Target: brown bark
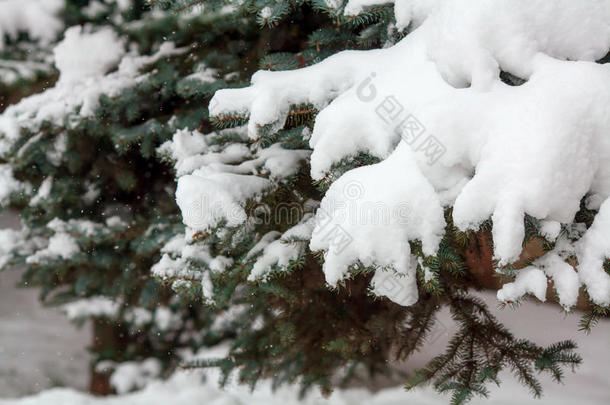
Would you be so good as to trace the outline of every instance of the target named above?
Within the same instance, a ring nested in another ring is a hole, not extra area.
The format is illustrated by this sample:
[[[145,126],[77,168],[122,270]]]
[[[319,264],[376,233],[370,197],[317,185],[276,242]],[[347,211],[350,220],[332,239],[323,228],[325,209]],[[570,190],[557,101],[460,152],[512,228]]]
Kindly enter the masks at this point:
[[[54,85],[54,84],[57,79],[57,74],[51,77],[42,79],[40,81],[16,88],[7,88],[4,86],[0,85],[0,113],[4,111],[8,106],[16,103],[23,98],[32,94],[39,93]]]
[[[93,339],[91,350],[96,353],[104,353],[102,352],[121,350],[120,333],[118,326],[113,322],[103,319],[92,319]],[[95,365],[92,364],[90,370],[90,377],[89,390],[92,394],[99,395],[109,395],[114,393],[109,380],[111,372],[99,371],[95,369]]]
[[[491,234],[485,231],[478,231],[466,249],[464,255],[470,272],[474,277],[479,287],[486,289],[495,290],[499,290],[507,280],[503,280],[502,276],[496,272],[496,268],[493,258],[493,244]],[[544,241],[540,238],[531,238],[524,246],[518,261],[514,263],[514,267],[518,269],[525,267],[534,260],[543,256],[546,252],[544,248]],[[552,280],[550,281],[547,290],[547,302],[554,303],[558,303],[558,298],[553,286]],[[590,309],[590,305],[586,297],[580,293],[575,309],[582,310],[586,310]],[[569,263],[575,267],[577,263]]]
[[[495,271],[495,267],[493,259],[493,245],[491,240],[491,236],[488,232],[482,231],[478,231],[467,247],[464,253],[466,263],[470,272],[479,286],[486,289],[497,289],[501,287],[501,283],[497,273]]]

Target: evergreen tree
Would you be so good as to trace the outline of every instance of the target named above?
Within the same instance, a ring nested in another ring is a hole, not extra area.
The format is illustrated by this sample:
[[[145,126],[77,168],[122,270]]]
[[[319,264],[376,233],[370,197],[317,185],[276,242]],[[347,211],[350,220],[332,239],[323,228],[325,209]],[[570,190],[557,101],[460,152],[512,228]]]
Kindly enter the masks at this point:
[[[81,323],[92,319],[94,331],[91,391],[109,394],[113,380],[109,374],[125,365],[135,366],[152,378],[167,375],[165,371],[176,367],[185,349],[192,350],[224,340],[227,331],[213,324],[213,312],[202,307],[199,295],[183,297],[171,294],[168,286],[151,276],[150,269],[160,257],[160,249],[184,228],[174,201],[174,182],[168,166],[155,158],[155,149],[178,129],[194,129],[208,125],[206,105],[197,101],[227,82],[209,83],[206,78],[216,65],[235,72],[240,64],[239,55],[248,51],[248,43],[240,38],[250,36],[248,26],[235,26],[216,15],[208,15],[154,11],[142,1],[68,1],[57,13],[70,28],[45,48],[55,64],[48,63],[50,77],[59,77],[52,87],[8,107],[0,118],[2,138],[2,205],[20,211],[22,230],[3,230],[3,266],[26,264],[23,285],[41,287],[41,298],[49,305],[63,305],[70,318]],[[118,391],[138,388],[141,382],[113,384]],[[24,81],[15,83],[16,89],[24,89]]]
[[[226,358],[194,362],[193,366],[215,366],[253,387],[259,378],[272,378],[276,384],[299,382],[305,390],[313,384],[328,392],[342,378],[388,371],[387,359],[405,360],[423,345],[440,307],[448,306],[459,328],[445,352],[411,375],[407,388],[429,381],[440,391],[452,393],[452,403],[464,403],[476,395],[487,395],[486,384],[497,383],[499,370],[509,369],[538,397],[542,390],[535,372],[549,372],[560,382],[564,367],[573,368],[581,362],[571,342],[559,342],[546,348],[518,338],[499,323],[470,291],[495,285],[499,300],[515,306],[527,293],[546,301],[548,280],[554,281],[555,299],[567,310],[576,305],[581,284],[582,307],[589,308],[582,325],[608,312],[610,285],[608,270],[608,188],[602,183],[609,170],[605,163],[582,177],[568,177],[568,173],[584,173],[582,161],[570,158],[572,151],[556,144],[577,145],[580,155],[602,160],[608,157],[603,135],[609,130],[602,106],[608,99],[606,59],[609,9],[597,10],[593,1],[577,7],[555,1],[537,31],[519,24],[537,17],[535,6],[500,4],[507,17],[487,3],[410,5],[407,1],[310,2],[244,1],[230,4],[255,15],[263,27],[276,27],[289,20],[302,39],[295,50],[268,53],[248,87],[218,91],[209,106],[217,132],[181,131],[159,149],[162,156],[174,161],[178,179],[177,198],[187,228],[181,245],[172,245],[153,271],[162,278],[175,280],[175,290],[201,292],[211,306],[244,309],[234,322],[236,336]],[[561,41],[541,42],[562,18],[576,18],[593,18],[599,25],[567,34],[580,43],[572,47]],[[533,93],[559,99],[545,118],[531,113]],[[314,12],[327,18],[309,33],[295,17]],[[559,137],[550,127],[575,128],[591,113],[595,123],[584,141],[580,130],[563,129]],[[541,186],[540,164],[549,176],[563,177],[557,184]],[[514,27],[491,41],[485,27]],[[218,2],[167,1],[179,9],[194,4],[212,6]],[[567,117],[574,98],[579,98],[587,108]],[[574,83],[573,91],[558,92],[556,72],[564,82]],[[507,111],[519,113],[525,124],[514,126]],[[512,45],[522,53],[503,54]],[[564,60],[590,60],[581,66]],[[550,159],[539,162],[542,153],[552,153]],[[553,55],[536,59],[535,51]],[[369,52],[339,51],[380,48]],[[578,82],[582,76],[591,74],[590,81]]]
[[[54,71],[52,66],[51,45],[57,38],[64,26],[58,15],[61,7],[61,1],[35,1],[23,5],[21,1],[5,0],[0,5],[0,111],[4,110],[7,105],[32,92],[37,91],[40,87],[50,85],[53,79]]]
[[[610,101],[607,61],[609,8],[588,0],[579,5],[559,0],[546,7],[541,1],[445,2],[306,0],[298,1],[248,0],[71,1],[67,1],[63,16],[69,29],[53,52],[60,79],[52,88],[8,108],[0,118],[4,205],[19,208],[24,225],[22,231],[4,231],[4,263],[27,263],[24,282],[41,287],[48,302],[66,303],[69,314],[78,319],[93,318],[100,329],[95,361],[99,370],[111,363],[155,358],[168,371],[182,360],[178,352],[230,342],[227,356],[181,363],[187,367],[220,367],[225,382],[232,377],[253,387],[265,377],[277,384],[299,383],[304,391],[316,385],[324,392],[355,378],[392,372],[388,360],[404,361],[427,342],[440,309],[447,306],[459,327],[445,351],[421,370],[413,370],[405,386],[431,383],[457,404],[486,393],[488,383],[499,383],[498,372],[508,368],[538,397],[542,391],[535,372],[547,372],[560,382],[565,367],[573,368],[581,362],[571,341],[542,347],[505,328],[471,292],[480,288],[499,288],[498,299],[516,305],[527,293],[546,301],[548,278],[557,292],[547,296],[569,310],[579,299],[588,310],[582,328],[590,328],[610,305],[608,146],[603,137],[610,129],[603,105]],[[536,108],[540,100],[553,100],[542,115]],[[576,26],[555,37],[566,20]]]

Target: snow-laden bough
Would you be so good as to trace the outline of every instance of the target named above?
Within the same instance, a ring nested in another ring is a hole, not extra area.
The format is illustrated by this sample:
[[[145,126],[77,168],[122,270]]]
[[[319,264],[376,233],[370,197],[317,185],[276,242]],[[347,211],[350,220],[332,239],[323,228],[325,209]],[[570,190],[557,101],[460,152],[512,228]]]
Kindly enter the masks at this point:
[[[294,71],[275,72],[259,71],[252,78],[251,87],[218,91],[209,105],[212,116],[240,113],[248,116],[247,137],[259,139],[261,128],[282,128],[292,105],[312,104],[319,110],[310,139],[311,157],[303,151],[286,157],[285,170],[293,170],[303,158],[310,158],[312,179],[321,180],[340,160],[363,152],[379,158],[382,162],[349,171],[332,184],[319,206],[315,228],[311,229],[310,249],[325,251],[323,270],[331,286],[347,277],[349,266],[358,263],[392,270],[395,277],[409,293],[398,302],[406,306],[417,301],[416,264],[407,241],[421,241],[424,254],[435,255],[445,231],[444,208],[453,207],[453,221],[460,230],[475,230],[490,217],[493,223],[494,257],[502,267],[519,259],[525,234],[525,215],[539,219],[556,239],[560,224],[571,224],[585,195],[599,212],[592,226],[573,247],[578,261],[576,274],[567,269],[564,256],[550,256],[523,270],[516,281],[499,292],[499,299],[514,300],[529,292],[543,298],[543,284],[548,276],[554,280],[562,305],[572,307],[581,282],[598,305],[610,305],[610,276],[602,267],[610,252],[610,136],[610,66],[596,63],[610,50],[610,2],[597,0],[575,2],[567,0],[437,1],[395,1],[398,27],[417,27],[392,48],[368,51],[344,51],[312,66]],[[221,162],[230,158],[230,151],[224,151],[218,162],[207,162],[184,169],[190,173],[179,180],[178,201],[187,225],[205,228],[224,220],[233,225],[247,220],[242,210],[245,201],[273,185],[258,177],[250,165],[224,170]],[[345,215],[333,215],[336,204],[361,211],[381,202],[390,214],[385,221],[364,221]],[[198,201],[214,206],[214,195],[222,199],[222,209],[206,212],[195,225],[187,217]],[[339,226],[352,240],[346,247],[337,245],[319,228],[330,223],[332,230]],[[521,86],[510,86],[499,79],[503,71],[525,80]],[[349,1],[344,12],[356,14],[372,1]],[[385,296],[380,280],[373,280],[373,290]],[[252,156],[259,168],[270,157]],[[391,215],[406,207],[406,215]]]

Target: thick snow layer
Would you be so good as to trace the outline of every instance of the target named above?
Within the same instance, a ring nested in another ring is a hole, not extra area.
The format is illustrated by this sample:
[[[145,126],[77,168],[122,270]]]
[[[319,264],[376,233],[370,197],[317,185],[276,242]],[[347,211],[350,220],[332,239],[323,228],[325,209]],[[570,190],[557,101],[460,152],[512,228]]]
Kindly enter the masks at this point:
[[[610,274],[599,270],[604,265],[604,259],[610,259],[610,199],[607,199],[600,209],[591,227],[580,241],[579,250],[579,264],[578,269],[582,282],[587,286],[587,290],[593,300],[605,305],[610,305]]]
[[[556,253],[550,253],[537,260],[534,264],[542,267],[547,276],[552,278],[555,288],[559,297],[560,303],[564,308],[568,309],[576,305],[579,293],[581,283],[578,275],[572,266],[563,261]]]
[[[43,43],[49,43],[56,39],[63,26],[61,21],[58,16],[59,12],[64,5],[64,0],[4,0],[0,2],[0,52],[5,48],[5,36],[11,39],[16,39],[20,33],[26,33],[33,40],[37,40]]]
[[[140,392],[103,398],[95,397],[66,388],[57,388],[21,399],[0,400],[0,405],[157,405],[163,404],[190,405],[203,402],[213,405],[299,405],[394,405],[399,404],[426,405],[446,405],[450,398],[436,393],[429,387],[406,392],[401,387],[387,388],[375,393],[360,389],[337,390],[326,400],[317,392],[312,392],[302,401],[297,400],[298,388],[285,387],[272,394],[269,382],[264,382],[251,393],[247,387],[236,386],[230,379],[227,389],[217,388],[218,373],[209,369],[205,382],[200,372],[187,371],[178,373],[166,382],[153,382]],[[490,399],[476,398],[469,403],[476,405],[571,405],[578,403],[589,405],[606,405],[610,399],[608,369],[610,358],[607,349],[607,338],[610,333],[610,321],[602,320],[589,336],[576,330],[580,314],[571,314],[565,317],[558,313],[555,307],[544,305],[535,305],[529,302],[514,310],[505,309],[496,315],[511,329],[518,329],[528,338],[545,345],[558,340],[573,339],[577,342],[584,361],[577,373],[566,373],[564,384],[554,384],[548,376],[541,376],[544,392],[541,399],[533,399],[527,389],[508,374],[501,374],[502,383],[500,387],[490,386]],[[155,370],[152,364],[144,370],[141,364],[134,364],[123,375],[125,380],[116,383],[126,385],[141,382]],[[420,366],[438,351],[443,350],[449,335],[443,332],[434,344],[427,345],[429,353],[418,353],[416,358],[410,360],[409,365]],[[221,348],[199,353],[197,357],[216,358],[224,354]],[[449,314],[443,310],[441,320],[451,332],[453,326]],[[494,299],[489,293],[483,297],[492,306]],[[29,335],[32,340],[38,337]]]
[[[250,88],[219,90],[210,103],[211,115],[249,114],[248,134],[257,140],[261,127],[281,128],[292,104],[311,103],[320,109],[311,138],[311,175],[316,181],[324,178],[336,162],[362,152],[382,158],[383,162],[349,171],[331,186],[320,206],[318,225],[329,219],[344,231],[343,239],[353,239],[344,247],[335,236],[313,231],[310,248],[326,250],[324,270],[330,285],[347,276],[347,266],[357,261],[389,267],[409,278],[413,292],[415,267],[409,253],[407,240],[422,240],[425,255],[434,254],[444,231],[443,207],[453,206],[453,220],[461,230],[476,229],[489,217],[493,222],[494,256],[502,266],[518,260],[525,234],[524,219],[526,214],[541,220],[550,239],[557,238],[561,223],[571,224],[585,194],[602,203],[610,194],[610,66],[594,63],[610,51],[610,2],[602,0],[499,0],[421,2],[396,1],[397,21],[417,27],[394,47],[380,50],[342,52],[308,68],[281,72],[260,71],[253,75]],[[598,305],[610,302],[609,277],[600,266],[610,247],[603,216],[588,237],[577,251],[580,264],[578,275]],[[389,217],[385,224],[360,218],[371,206],[380,205],[376,212],[407,211],[406,218]],[[572,302],[571,292],[579,283],[569,275],[560,282],[565,302]],[[501,70],[527,80],[522,86],[509,86],[500,80]],[[351,1],[345,9],[348,14],[356,13],[372,1]],[[352,182],[361,190],[356,198],[343,191]],[[335,207],[353,207],[357,219],[344,216],[346,210]],[[554,278],[559,273],[547,268],[546,273]]]
[[[519,300],[526,294],[532,294],[541,301],[545,301],[546,299],[547,279],[544,273],[539,269],[529,266],[519,271],[514,282],[504,284],[497,294],[498,300],[502,302],[515,302]]]
[[[263,149],[240,143],[220,145],[213,140],[223,132],[204,135],[198,131],[178,130],[171,140],[158,147],[158,154],[174,163],[178,180],[176,199],[182,213],[182,219],[187,228],[186,235],[171,240],[163,249],[162,259],[152,267],[153,274],[164,279],[194,279],[201,282],[202,295],[209,302],[213,302],[213,285],[210,272],[220,272],[232,265],[234,260],[223,256],[212,257],[208,247],[199,244],[187,245],[187,235],[193,235],[201,231],[206,232],[221,224],[230,227],[244,225],[246,229],[254,225],[250,222],[246,223],[249,214],[270,208],[261,202],[262,195],[273,189],[286,178],[295,175],[310,157],[310,150],[287,150],[278,143]],[[255,262],[248,280],[264,279],[272,270],[283,270],[304,254],[314,226],[313,214],[306,214],[299,224],[288,230],[283,235],[278,232],[271,232],[261,238],[248,254],[248,258]],[[246,140],[245,127],[228,130],[234,136]],[[251,212],[246,212],[247,202],[255,202],[255,207],[248,207]],[[191,262],[196,262],[198,269],[192,269]],[[176,280],[174,286],[179,286],[183,281]],[[201,266],[208,271],[200,272]]]
[[[248,175],[228,173],[211,173],[198,169],[191,175],[184,176],[179,179],[176,195],[177,202],[182,212],[184,224],[195,229],[204,229],[216,226],[221,219],[225,219],[228,226],[235,226],[244,222],[246,217],[243,205],[247,199],[255,197],[271,186],[270,182],[266,179]]]
[[[295,174],[310,155],[310,150],[287,150],[276,144],[264,149],[256,150],[238,142],[225,147],[209,146],[208,140],[219,135],[215,133],[204,135],[197,131],[179,130],[172,139],[157,149],[160,155],[173,160],[179,178],[176,194],[176,200],[182,212],[183,222],[193,230],[204,230],[217,225],[225,219],[227,226],[235,226],[243,223],[247,217],[244,207],[247,200],[255,198],[274,187],[274,182]]]
[[[112,68],[117,66],[125,52],[124,45],[112,28],[107,27],[92,33],[88,33],[80,26],[74,26],[65,31],[63,41],[54,48],[55,66],[60,70],[60,81],[67,82],[82,80],[89,77],[101,77]],[[86,48],[90,52],[83,52]]]

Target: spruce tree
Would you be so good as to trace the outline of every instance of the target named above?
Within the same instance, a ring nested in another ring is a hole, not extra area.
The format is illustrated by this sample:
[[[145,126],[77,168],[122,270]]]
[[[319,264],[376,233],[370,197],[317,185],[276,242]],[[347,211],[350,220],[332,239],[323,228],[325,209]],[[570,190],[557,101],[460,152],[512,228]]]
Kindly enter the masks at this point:
[[[151,266],[160,259],[160,249],[184,229],[174,199],[175,184],[169,167],[155,157],[155,149],[179,129],[207,127],[207,106],[197,101],[226,82],[208,84],[204,76],[216,66],[238,70],[239,57],[230,52],[247,53],[248,26],[235,26],[217,16],[155,11],[143,1],[121,2],[91,2],[76,0],[67,2],[55,15],[68,28],[46,44],[48,75],[32,78],[32,82],[49,79],[48,88],[8,107],[0,118],[2,153],[2,207],[16,209],[21,214],[22,230],[3,230],[2,266],[26,265],[22,284],[41,288],[41,299],[48,305],[62,305],[70,318],[79,323],[90,320],[93,326],[91,391],[109,394],[114,387],[119,392],[141,387],[141,382],[123,383],[110,376],[125,364],[136,367],[153,379],[165,375],[178,365],[184,350],[193,351],[224,339],[227,332],[213,325],[215,312],[202,307],[200,295],[182,297],[171,293],[167,285],[150,275]],[[25,79],[14,84],[17,90],[25,89]],[[229,40],[231,51],[223,50]]]
[[[607,163],[588,169],[571,153],[600,162],[607,158],[607,121],[603,105],[610,95],[607,86],[608,8],[589,1],[577,7],[557,0],[539,17],[541,2],[497,5],[506,15],[484,2],[449,4],[410,5],[408,1],[309,1],[244,1],[230,4],[256,16],[262,27],[279,27],[288,20],[301,39],[294,50],[280,49],[265,56],[249,83],[218,91],[209,104],[216,132],[181,131],[159,149],[162,156],[174,162],[178,181],[176,197],[187,229],[181,244],[171,246],[153,272],[174,282],[175,290],[201,292],[212,307],[243,309],[234,322],[236,337],[226,358],[196,362],[192,366],[214,366],[252,386],[261,378],[272,378],[276,384],[299,382],[304,390],[316,384],[324,391],[367,370],[371,374],[388,372],[388,359],[405,360],[424,344],[440,308],[448,306],[459,328],[445,352],[409,378],[406,388],[431,382],[439,392],[450,392],[452,403],[464,403],[476,395],[487,396],[487,384],[499,383],[498,372],[507,368],[537,397],[543,392],[535,373],[547,372],[560,382],[565,367],[572,369],[581,362],[572,342],[558,342],[546,348],[518,338],[518,331],[508,331],[471,292],[479,288],[499,287],[498,299],[505,304],[517,305],[528,293],[545,302],[548,283],[553,280],[555,291],[547,296],[568,310],[576,305],[580,293],[584,329],[597,317],[607,315],[610,298],[607,183]],[[575,20],[585,16],[596,23],[570,32],[572,44],[548,37],[562,18]],[[533,112],[536,97],[558,98],[543,118]],[[305,13],[326,17],[317,28],[309,32],[297,18]],[[198,4],[206,8],[219,2],[169,1],[176,9]],[[487,27],[500,27],[506,31],[489,41]],[[579,122],[594,122],[583,140]],[[588,107],[572,111],[572,99],[578,98]],[[520,25],[541,17],[537,29]],[[544,184],[546,175],[562,178],[552,185]],[[523,124],[516,126],[510,113],[520,114]],[[573,83],[563,93],[558,83]]]
[[[52,83],[54,74],[51,52],[52,45],[60,34],[63,28],[63,24],[59,16],[62,2],[53,0],[45,2],[36,1],[23,5],[20,1],[6,0],[0,4],[0,112],[9,104],[17,101],[22,97]]]
[[[411,370],[406,388],[429,382],[458,405],[486,392],[502,370],[509,370],[538,397],[543,392],[535,374],[546,371],[560,382],[564,371],[581,363],[573,342],[558,342],[546,347],[519,338],[519,330],[508,330],[472,292],[482,288],[495,288],[502,303],[516,306],[527,294],[557,302],[567,310],[578,304],[587,311],[581,326],[587,330],[610,311],[608,145],[603,136],[610,130],[604,107],[610,100],[608,61],[610,7],[588,0],[576,6],[568,1],[443,2],[308,0],[171,0],[120,2],[106,0],[96,12],[88,1],[67,1],[63,16],[69,28],[54,52],[59,78],[55,87],[8,108],[0,118],[5,204],[20,209],[24,227],[21,232],[5,231],[4,263],[26,263],[25,282],[41,287],[48,302],[65,303],[72,316],[111,326],[95,349],[98,369],[109,364],[155,358],[167,371],[175,367],[220,367],[224,376],[254,387],[260,379],[328,391],[362,376],[391,373],[390,360],[404,362],[427,342],[440,309],[447,306],[459,328],[445,351],[420,370]],[[230,350],[222,358],[185,362],[178,352],[229,342]],[[104,54],[86,53],[97,46]]]

